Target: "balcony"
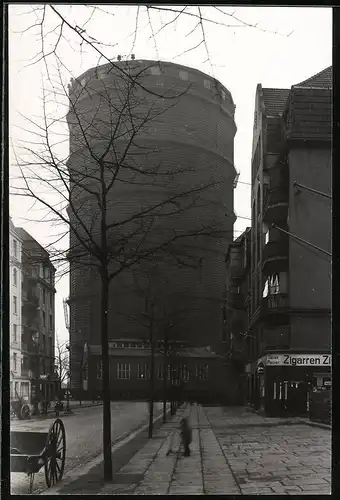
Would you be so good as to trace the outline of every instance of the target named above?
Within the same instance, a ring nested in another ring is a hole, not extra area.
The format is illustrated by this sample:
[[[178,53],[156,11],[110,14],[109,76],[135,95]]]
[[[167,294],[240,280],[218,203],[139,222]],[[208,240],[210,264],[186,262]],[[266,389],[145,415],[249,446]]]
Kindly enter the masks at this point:
[[[244,274],[244,270],[243,266],[239,265],[233,265],[235,266],[230,266],[229,270],[230,278],[235,279],[242,278]]]
[[[34,331],[35,332],[39,330],[39,320],[35,319],[36,320],[26,320],[26,323],[24,324],[23,325],[24,328],[30,331]]]
[[[278,240],[268,242],[265,246],[263,250],[262,259],[262,266],[264,274],[268,275],[274,272],[280,272],[287,271],[289,250],[288,247],[288,238],[283,238]]]
[[[244,302],[244,298],[243,294],[236,292],[227,292],[227,308],[238,310],[244,310],[245,307]]]
[[[264,202],[264,206],[263,217],[264,221],[271,222],[276,222],[283,221],[287,219],[289,194],[287,189],[280,187],[279,188],[271,189],[269,190]]]
[[[262,313],[266,314],[277,313],[281,313],[286,312],[289,307],[289,299],[288,294],[284,293],[277,294],[269,295],[262,299]]]
[[[37,310],[39,307],[39,299],[37,295],[30,293],[29,294],[25,294],[25,295],[23,298],[23,306],[28,309],[32,309]]]

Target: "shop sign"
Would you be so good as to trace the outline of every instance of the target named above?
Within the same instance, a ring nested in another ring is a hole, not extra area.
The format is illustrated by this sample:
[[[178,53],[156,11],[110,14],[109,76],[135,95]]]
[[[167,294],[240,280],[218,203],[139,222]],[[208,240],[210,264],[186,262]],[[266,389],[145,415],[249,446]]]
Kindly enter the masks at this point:
[[[268,354],[266,358],[266,365],[269,366],[331,366],[331,355],[327,354]]]

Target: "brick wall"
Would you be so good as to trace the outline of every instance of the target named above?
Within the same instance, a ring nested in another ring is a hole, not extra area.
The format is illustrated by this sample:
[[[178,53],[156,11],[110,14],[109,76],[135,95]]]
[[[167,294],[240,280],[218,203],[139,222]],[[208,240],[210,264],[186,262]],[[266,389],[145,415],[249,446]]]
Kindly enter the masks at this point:
[[[174,230],[184,233],[216,225],[225,232],[223,238],[193,238],[172,248],[176,254],[184,250],[190,257],[192,262],[202,261],[201,270],[174,265],[168,255],[161,258],[167,262],[161,265],[162,283],[167,282],[168,296],[181,294],[189,314],[178,323],[177,335],[182,335],[195,343],[213,343],[221,338],[221,304],[225,274],[224,258],[228,245],[232,240],[233,216],[233,181],[236,173],[233,164],[235,126],[234,119],[234,105],[229,92],[215,80],[196,70],[166,63],[161,65],[160,74],[151,74],[150,70],[141,82],[154,92],[187,92],[179,98],[168,100],[152,96],[138,88],[133,98],[133,113],[136,124],[152,109],[153,119],[142,128],[135,141],[135,146],[129,150],[119,174],[120,183],[115,183],[110,195],[111,208],[107,216],[111,222],[131,217],[140,211],[174,195],[195,189],[212,182],[216,184],[196,195],[193,206],[193,195],[180,198],[181,214],[158,217],[144,244],[151,246],[158,242],[168,241]],[[78,119],[82,127],[91,124],[85,135],[92,152],[98,154],[103,151],[112,135],[112,123],[117,124],[117,115],[114,108],[122,110],[117,98],[123,99],[130,84],[123,83],[124,93],[117,92],[117,72],[105,73],[106,66],[98,69],[101,79],[92,78],[97,72],[91,70],[77,79],[85,84],[89,93],[77,94],[77,82],[72,86],[70,96],[76,106],[68,115],[71,131],[70,157],[68,167],[72,173],[86,170],[93,176],[98,176],[99,167],[89,153]],[[71,263],[70,274],[70,335],[77,342],[89,340],[99,342],[100,328],[100,281],[96,269]],[[126,270],[110,285],[109,336],[145,336],[145,329],[135,318],[143,311],[143,301],[135,294],[131,271]],[[96,202],[86,191],[75,188],[72,193],[72,202],[89,229],[98,232]],[[108,158],[113,162],[122,157],[129,135],[126,131],[128,120],[124,114],[121,136],[117,136]],[[118,239],[138,229],[135,221],[109,233],[108,237],[114,248]],[[126,251],[140,241],[141,233],[127,243]],[[92,178],[89,185],[92,190],[98,188],[98,181]],[[69,213],[72,223],[76,223],[76,218],[71,209]],[[78,242],[71,231],[71,247]],[[172,205],[167,204],[163,212],[171,210]]]

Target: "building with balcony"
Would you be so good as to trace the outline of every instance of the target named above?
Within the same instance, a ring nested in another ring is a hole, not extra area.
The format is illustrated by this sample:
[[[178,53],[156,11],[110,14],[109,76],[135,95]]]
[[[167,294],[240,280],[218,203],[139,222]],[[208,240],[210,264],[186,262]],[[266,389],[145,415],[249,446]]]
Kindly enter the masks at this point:
[[[332,69],[330,67],[310,78],[288,89],[274,89],[257,87],[256,95],[253,140],[252,167],[251,288],[251,299],[249,305],[249,325],[251,362],[246,365],[249,387],[249,400],[256,408],[265,410],[269,414],[276,415],[284,413],[303,414],[307,411],[310,393],[317,387],[322,388],[330,382],[331,314],[331,143]]]
[[[244,366],[249,360],[249,342],[247,308],[250,293],[250,256],[251,228],[247,228],[229,247],[226,256],[226,275],[225,298],[223,310],[223,343],[224,347],[223,352],[232,375],[231,379],[241,399],[237,399],[239,403],[244,401],[244,398],[246,386],[243,374],[244,372]]]
[[[21,328],[20,332],[21,352],[21,363],[22,373],[29,379],[29,389],[26,400],[31,404],[44,400],[52,400],[58,389],[58,384],[55,376],[54,363],[55,331],[55,269],[50,260],[48,252],[29,234],[22,228],[15,229],[22,240],[22,282],[21,301],[19,305],[21,312]]]

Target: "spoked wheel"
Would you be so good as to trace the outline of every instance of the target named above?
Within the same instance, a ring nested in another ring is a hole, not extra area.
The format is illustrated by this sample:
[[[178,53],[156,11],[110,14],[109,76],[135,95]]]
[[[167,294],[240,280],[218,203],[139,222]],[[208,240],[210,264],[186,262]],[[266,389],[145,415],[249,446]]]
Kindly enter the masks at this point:
[[[34,473],[30,473],[29,476],[29,494],[31,495],[33,491],[34,479],[35,475]]]
[[[66,438],[64,425],[61,419],[57,419],[52,426],[49,431],[46,444],[45,457],[45,475],[46,485],[50,487],[60,481],[62,478],[64,470],[66,450]]]
[[[31,413],[30,408],[28,404],[24,404],[21,408],[21,415],[22,419],[30,419],[31,415]]]

